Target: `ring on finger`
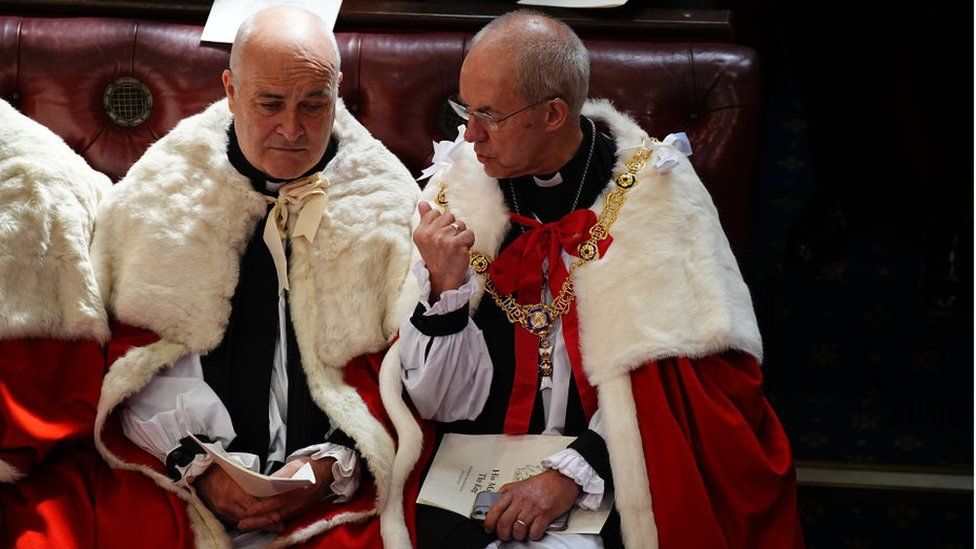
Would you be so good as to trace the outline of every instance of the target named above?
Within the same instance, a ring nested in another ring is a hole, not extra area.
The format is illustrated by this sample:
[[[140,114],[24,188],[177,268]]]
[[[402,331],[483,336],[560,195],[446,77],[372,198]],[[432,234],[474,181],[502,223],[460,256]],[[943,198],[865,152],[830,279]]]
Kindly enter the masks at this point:
[[[518,518],[514,521],[517,523],[523,525],[521,526],[529,527],[529,524],[521,519]]]
[[[451,222],[450,226],[455,229],[456,234],[459,234],[461,231],[460,225],[456,222],[452,223]]]

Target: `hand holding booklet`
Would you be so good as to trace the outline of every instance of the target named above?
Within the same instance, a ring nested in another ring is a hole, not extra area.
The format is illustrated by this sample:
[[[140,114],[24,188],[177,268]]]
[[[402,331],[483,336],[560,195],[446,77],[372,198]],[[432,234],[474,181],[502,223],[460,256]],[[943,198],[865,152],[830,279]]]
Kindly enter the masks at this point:
[[[187,434],[200,445],[212,459],[214,464],[220,467],[246,492],[257,497],[270,497],[315,484],[315,475],[310,463],[306,463],[290,477],[278,477],[260,474],[242,466],[223,450],[219,444],[202,442],[192,434]]]
[[[465,435],[449,433],[444,436],[418,495],[417,503],[437,507],[469,517],[478,493],[484,491],[496,491],[505,484],[526,479],[544,471],[540,464],[543,459],[566,448],[576,438],[545,435]],[[612,508],[613,498],[611,493],[605,493],[600,509],[591,511],[575,508],[571,511],[565,533],[588,534],[599,534]]]

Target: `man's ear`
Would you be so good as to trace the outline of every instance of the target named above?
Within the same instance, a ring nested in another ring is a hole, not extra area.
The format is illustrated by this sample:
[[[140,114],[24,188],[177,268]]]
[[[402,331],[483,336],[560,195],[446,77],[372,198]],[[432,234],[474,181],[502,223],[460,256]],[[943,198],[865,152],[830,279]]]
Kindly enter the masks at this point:
[[[222,74],[222,81],[228,101],[229,110],[233,113],[234,111],[236,96],[236,89],[233,82],[233,75],[230,69],[225,69]]]
[[[569,108],[567,103],[561,98],[556,98],[548,101],[546,108],[545,118],[546,130],[549,132],[556,131],[563,127],[569,116]]]

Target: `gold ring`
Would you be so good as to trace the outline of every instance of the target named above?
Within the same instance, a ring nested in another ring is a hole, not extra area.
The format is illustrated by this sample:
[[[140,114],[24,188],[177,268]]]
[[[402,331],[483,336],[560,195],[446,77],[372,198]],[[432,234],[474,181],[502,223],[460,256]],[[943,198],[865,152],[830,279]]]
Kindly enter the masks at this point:
[[[516,522],[526,527],[527,527],[530,525],[528,524],[522,520],[517,518],[515,522]]]

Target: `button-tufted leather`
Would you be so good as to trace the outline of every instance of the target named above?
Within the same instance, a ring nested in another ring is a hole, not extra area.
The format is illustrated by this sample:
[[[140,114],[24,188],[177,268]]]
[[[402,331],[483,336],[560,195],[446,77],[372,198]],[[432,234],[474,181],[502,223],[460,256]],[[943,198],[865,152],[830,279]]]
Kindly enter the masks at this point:
[[[223,96],[220,75],[229,59],[229,46],[199,43],[202,26],[110,18],[53,18],[0,16],[0,95],[29,116],[57,132],[95,168],[118,180],[151,143],[169,131],[177,122]],[[753,50],[729,44],[651,42],[584,38],[592,57],[591,97],[610,97],[619,108],[630,112],[649,133],[660,137],[675,131],[686,131],[694,148],[693,163],[713,196],[734,250],[742,257],[747,248],[757,173],[760,93],[757,61]],[[471,35],[467,33],[355,33],[338,33],[344,78],[340,92],[351,112],[416,175],[426,166],[431,154],[431,141],[445,139],[437,114],[447,96],[457,92],[459,70]],[[129,128],[113,123],[102,107],[103,92],[108,84],[125,75],[139,79],[153,95],[153,112],[143,124]]]

